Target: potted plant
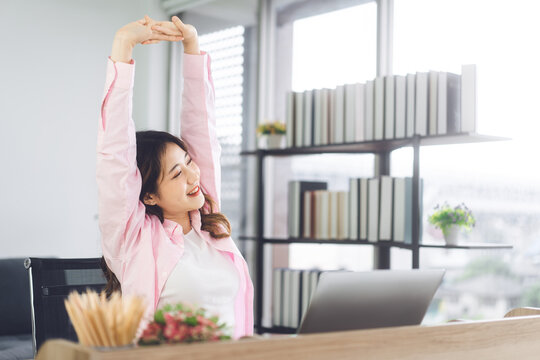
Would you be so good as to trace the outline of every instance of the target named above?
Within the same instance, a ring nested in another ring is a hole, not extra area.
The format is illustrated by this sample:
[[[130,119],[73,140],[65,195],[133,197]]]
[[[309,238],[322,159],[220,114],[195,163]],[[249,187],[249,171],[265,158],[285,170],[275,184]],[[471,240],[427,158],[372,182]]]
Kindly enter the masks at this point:
[[[437,205],[434,209],[435,210],[433,214],[429,216],[429,222],[436,227],[441,229],[442,231],[447,245],[456,245],[459,232],[462,229],[469,231],[475,226],[475,219],[471,211],[466,207],[464,203],[454,207],[445,202],[442,206]]]
[[[278,121],[268,122],[261,124],[257,127],[258,143],[258,147],[262,149],[277,149],[285,147],[285,138],[286,128],[285,124]]]

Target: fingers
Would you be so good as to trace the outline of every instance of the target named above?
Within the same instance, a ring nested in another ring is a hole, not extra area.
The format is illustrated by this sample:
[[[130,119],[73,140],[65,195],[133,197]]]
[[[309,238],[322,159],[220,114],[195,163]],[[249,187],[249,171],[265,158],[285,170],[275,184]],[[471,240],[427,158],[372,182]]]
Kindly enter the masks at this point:
[[[163,34],[167,35],[178,36],[182,36],[182,33],[177,28],[171,29],[170,28],[158,25],[154,25],[153,27],[152,25],[152,30],[157,31]]]
[[[146,24],[146,20],[143,18],[144,19],[140,19],[136,21],[138,23],[142,25],[145,25]]]
[[[183,40],[183,36],[173,35],[159,34],[155,33],[148,39],[150,40],[154,40],[175,41],[179,41]]]
[[[160,42],[160,40],[148,40],[141,42],[142,45],[155,44]]]
[[[176,16],[173,16],[172,19],[172,21],[180,31],[183,31],[185,27],[184,23]]]

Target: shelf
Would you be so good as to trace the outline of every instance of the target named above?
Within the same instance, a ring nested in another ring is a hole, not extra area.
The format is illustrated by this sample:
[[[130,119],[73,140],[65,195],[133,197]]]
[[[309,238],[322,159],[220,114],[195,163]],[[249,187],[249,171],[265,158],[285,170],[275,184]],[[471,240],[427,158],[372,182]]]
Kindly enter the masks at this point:
[[[401,242],[389,241],[370,242],[363,240],[329,240],[317,239],[295,238],[263,238],[263,243],[282,244],[304,243],[307,244],[323,244],[346,245],[369,245],[381,247],[396,247],[406,249],[413,249],[414,245]],[[505,244],[485,243],[466,243],[458,245],[432,244],[419,244],[419,248],[435,248],[458,249],[513,249],[512,245]],[[257,240],[257,236],[239,236],[239,240]]]
[[[418,246],[425,248],[435,248],[456,249],[512,249],[514,246],[506,244],[484,243],[463,243],[465,244],[456,245],[434,244],[421,244]]]
[[[263,238],[263,243],[284,244],[300,243],[309,244],[322,244],[345,245],[369,245],[381,247],[397,247],[407,249],[412,249],[414,245],[400,242],[388,241],[371,242],[364,240],[328,240],[322,239],[300,238]],[[257,237],[253,236],[240,236],[239,239],[244,240],[257,240]]]
[[[296,328],[283,327],[277,326],[276,326],[268,328],[269,327],[262,327],[261,330],[262,333],[266,333],[283,334],[296,334],[297,330]]]
[[[261,149],[249,151],[241,151],[241,155],[283,156],[294,155],[305,155],[329,153],[376,153],[389,152],[404,147],[413,146],[414,138],[407,138],[403,139],[396,139],[351,143],[323,145],[318,146],[294,148],[278,149]],[[484,135],[473,133],[463,133],[459,134],[436,135],[419,137],[419,142],[420,146],[460,144],[510,140],[510,138]]]

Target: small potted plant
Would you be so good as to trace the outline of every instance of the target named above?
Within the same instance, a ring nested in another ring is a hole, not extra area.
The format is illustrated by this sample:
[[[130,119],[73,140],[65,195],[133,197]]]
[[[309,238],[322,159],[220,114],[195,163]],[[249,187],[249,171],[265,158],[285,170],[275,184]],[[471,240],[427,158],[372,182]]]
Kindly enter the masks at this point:
[[[184,304],[180,303],[176,305],[166,305],[155,312],[154,320],[148,324],[138,341],[138,345],[150,345],[180,343],[186,343],[212,341],[231,340],[230,331],[225,322],[218,324],[219,318],[216,316],[207,316],[205,308],[197,308]]]
[[[258,147],[262,149],[277,149],[285,147],[285,138],[286,128],[285,124],[278,121],[268,122],[261,124],[257,127],[258,143]]]
[[[442,231],[447,245],[456,245],[459,232],[462,229],[469,231],[475,226],[475,219],[471,211],[466,207],[464,203],[454,207],[445,202],[442,206],[437,205],[434,209],[435,210],[433,214],[429,216],[429,222],[436,227],[441,229]]]

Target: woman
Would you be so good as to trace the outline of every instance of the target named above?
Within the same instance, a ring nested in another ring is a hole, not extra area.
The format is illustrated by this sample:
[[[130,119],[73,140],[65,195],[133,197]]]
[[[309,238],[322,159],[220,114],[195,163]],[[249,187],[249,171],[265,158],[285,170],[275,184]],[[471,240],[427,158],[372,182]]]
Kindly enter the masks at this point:
[[[215,131],[214,96],[209,56],[199,50],[197,32],[193,26],[184,24],[176,16],[170,21],[156,22],[145,15],[145,18],[126,25],[117,31],[108,63],[105,89],[98,132],[97,155],[97,175],[99,198],[99,220],[109,293],[114,290],[121,290],[124,295],[133,294],[144,296],[147,303],[146,319],[158,308],[167,303],[187,302],[207,309],[209,313],[215,313],[233,329],[232,335],[234,339],[253,334],[253,287],[246,263],[230,236],[230,225],[226,217],[220,213],[220,148]],[[136,132],[132,117],[132,94],[135,64],[131,57],[134,45],[181,40],[184,46],[183,70],[184,76],[183,104],[181,118],[182,140],[167,133],[154,131]]]

